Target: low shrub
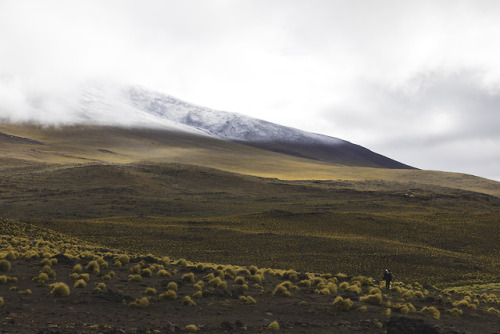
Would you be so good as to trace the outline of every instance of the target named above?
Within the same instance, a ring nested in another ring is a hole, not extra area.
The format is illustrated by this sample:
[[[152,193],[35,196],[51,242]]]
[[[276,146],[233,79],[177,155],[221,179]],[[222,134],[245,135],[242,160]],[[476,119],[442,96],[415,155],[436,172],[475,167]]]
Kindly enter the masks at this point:
[[[50,293],[52,296],[57,297],[65,297],[70,295],[70,290],[68,286],[64,283],[63,282],[60,282],[52,284],[52,289]]]
[[[171,290],[177,292],[178,290],[178,286],[176,282],[169,282],[167,285],[167,290]]]
[[[44,284],[45,283],[49,281],[49,276],[45,273],[41,273],[37,276],[33,277],[33,279],[32,280],[38,283]]]
[[[277,285],[273,292],[273,295],[279,295],[287,297],[291,296],[291,294],[288,290],[286,286],[282,283],[278,285]]]
[[[274,321],[270,323],[266,328],[266,329],[271,330],[279,330],[280,328],[280,326],[278,322],[276,321]]]
[[[382,305],[382,301],[383,301],[381,293],[376,293],[378,294],[371,294],[364,296],[362,296],[358,299],[362,302],[374,305]]]
[[[0,260],[0,271],[5,272],[7,272],[11,270],[11,264],[7,259],[4,259]]]
[[[242,295],[238,298],[238,302],[242,304],[256,304],[256,300],[252,297],[250,296],[246,296]]]
[[[84,279],[80,279],[76,281],[74,285],[74,288],[85,288],[87,284],[85,280]]]
[[[446,312],[450,315],[454,317],[456,317],[458,318],[462,316],[463,315],[463,311],[461,309],[457,308],[451,308],[453,309],[448,309]]]
[[[196,325],[192,324],[185,326],[185,331],[188,332],[192,332],[190,333],[196,332],[198,331],[198,327]]]
[[[152,273],[153,274],[151,269],[147,268],[143,269],[142,268],[141,275],[141,276],[146,277],[152,277]]]
[[[440,319],[440,314],[439,310],[435,307],[433,306],[429,306],[431,307],[423,307],[420,312],[426,316],[430,318],[436,319]]]
[[[160,294],[160,299],[164,300],[165,299],[170,299],[172,300],[177,299],[177,295],[176,291],[172,290],[168,290],[164,293]]]
[[[203,296],[203,292],[200,290],[197,291],[191,296],[196,299],[201,299]]]
[[[128,307],[146,308],[149,306],[149,300],[147,297],[137,298],[134,302],[129,303]]]
[[[92,273],[97,275],[100,274],[100,266],[98,262],[99,261],[94,260],[94,261],[89,262],[87,266],[86,265],[86,269]]]
[[[163,277],[167,278],[171,277],[171,275],[167,270],[163,269],[159,270],[157,274],[159,277]]]
[[[131,282],[141,282],[142,280],[142,276],[137,274],[132,274],[134,275],[129,275],[129,277],[128,281]]]
[[[181,279],[182,279],[182,281],[189,283],[194,283],[195,278],[194,273],[190,272],[192,273],[187,273],[183,275]]]
[[[117,261],[119,261],[121,265],[125,265],[130,263],[130,257],[128,255],[122,254],[117,257]]]
[[[245,277],[241,276],[237,276],[234,280],[234,283],[237,284],[242,285],[246,283]]]
[[[153,296],[157,294],[157,290],[153,288],[150,287],[146,288],[146,289],[144,293],[147,295]]]
[[[190,296],[186,296],[182,299],[182,303],[187,306],[196,306],[197,304],[192,300]]]
[[[345,311],[349,311],[352,308],[353,304],[352,300],[348,298],[344,299],[343,297],[339,296],[337,296],[334,301],[333,304],[337,310],[347,312]]]

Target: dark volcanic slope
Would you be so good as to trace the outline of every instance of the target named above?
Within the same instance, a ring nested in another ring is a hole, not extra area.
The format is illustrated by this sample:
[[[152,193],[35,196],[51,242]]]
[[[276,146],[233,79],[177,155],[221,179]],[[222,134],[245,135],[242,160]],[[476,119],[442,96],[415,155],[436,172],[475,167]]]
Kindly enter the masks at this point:
[[[335,145],[328,145],[320,143],[296,143],[284,141],[270,142],[252,142],[238,141],[238,143],[294,156],[317,160],[340,165],[363,167],[370,167],[394,169],[417,169],[409,166],[367,149],[361,146],[345,141],[343,143]]]

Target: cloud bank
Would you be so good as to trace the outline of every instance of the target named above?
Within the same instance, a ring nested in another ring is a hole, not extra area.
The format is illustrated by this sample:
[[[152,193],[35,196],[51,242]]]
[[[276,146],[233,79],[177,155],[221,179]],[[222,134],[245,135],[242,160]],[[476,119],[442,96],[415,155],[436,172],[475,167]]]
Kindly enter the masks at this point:
[[[170,1],[148,0],[24,1],[2,0],[0,7],[0,117],[18,121],[35,118],[51,122],[73,122],[77,117],[72,102],[82,83],[89,79],[140,84],[209,108],[238,112],[279,123],[348,140],[417,167],[470,173],[500,180],[499,137],[499,121],[500,45],[495,42],[500,34],[500,3],[496,1],[372,1],[218,0],[210,1],[196,0]]]

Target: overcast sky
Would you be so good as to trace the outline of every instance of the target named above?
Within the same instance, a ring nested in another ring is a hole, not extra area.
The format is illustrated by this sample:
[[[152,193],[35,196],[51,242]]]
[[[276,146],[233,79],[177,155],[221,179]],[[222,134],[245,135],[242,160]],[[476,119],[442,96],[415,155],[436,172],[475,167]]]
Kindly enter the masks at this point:
[[[342,138],[418,168],[462,172],[500,180],[500,1],[433,1],[282,0],[236,0],[121,1],[102,0],[16,1],[0,0],[0,114],[26,112],[18,103],[29,90],[64,94],[73,85],[89,77],[141,84],[196,104],[216,109],[241,113],[289,126]]]

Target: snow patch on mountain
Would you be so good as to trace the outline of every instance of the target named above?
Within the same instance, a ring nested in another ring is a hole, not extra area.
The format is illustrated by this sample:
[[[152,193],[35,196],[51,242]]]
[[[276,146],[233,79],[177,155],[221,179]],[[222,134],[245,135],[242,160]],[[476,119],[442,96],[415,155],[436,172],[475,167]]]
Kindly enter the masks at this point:
[[[162,118],[171,120],[197,129],[217,138],[234,141],[257,142],[294,142],[308,144],[314,143],[333,144],[340,144],[345,143],[345,141],[335,138],[296,129],[257,119],[240,114],[214,110],[209,108],[203,107],[188,103],[168,95],[156,92],[138,86],[134,86],[127,89],[127,94],[130,101],[137,108]]]

